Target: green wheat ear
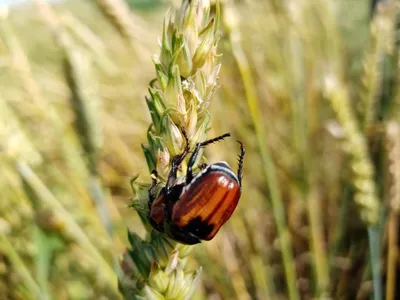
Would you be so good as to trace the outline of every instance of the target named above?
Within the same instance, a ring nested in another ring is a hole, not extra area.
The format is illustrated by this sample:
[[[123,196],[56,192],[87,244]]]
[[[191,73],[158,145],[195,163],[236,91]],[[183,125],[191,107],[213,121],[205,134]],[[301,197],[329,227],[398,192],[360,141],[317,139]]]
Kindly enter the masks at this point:
[[[219,23],[220,10],[217,2],[215,17],[211,16],[209,1],[201,0],[185,0],[175,13],[167,12],[163,27],[160,54],[153,57],[157,77],[149,83],[149,95],[146,99],[152,121],[147,133],[148,143],[142,146],[149,171],[156,169],[161,179],[165,179],[170,170],[170,162],[173,157],[183,151],[185,144],[181,129],[185,130],[192,145],[205,140],[210,118],[207,108],[217,88],[217,82],[220,66],[216,49],[218,41],[216,34]],[[128,236],[131,247],[125,254],[122,262],[123,276],[120,281],[120,288],[126,299],[190,299],[202,269],[192,272],[186,271],[185,264],[192,247],[179,244],[152,229],[146,218],[148,211],[148,192],[149,184],[138,184],[135,177],[131,182],[134,195],[132,207],[136,209],[148,232],[144,240],[133,232],[129,232]]]

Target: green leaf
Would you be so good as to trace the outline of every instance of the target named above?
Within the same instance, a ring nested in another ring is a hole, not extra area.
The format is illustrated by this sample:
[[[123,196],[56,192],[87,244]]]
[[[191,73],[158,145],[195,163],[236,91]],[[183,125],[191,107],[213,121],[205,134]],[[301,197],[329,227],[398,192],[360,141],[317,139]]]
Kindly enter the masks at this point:
[[[152,98],[145,97],[146,101],[150,114],[152,121],[153,124],[157,132],[161,131],[160,130],[161,122],[160,116],[158,112],[154,102]]]
[[[148,166],[149,172],[151,172],[156,169],[156,159],[153,154],[150,147],[147,145],[142,144],[142,150],[144,154],[146,161],[146,162]]]

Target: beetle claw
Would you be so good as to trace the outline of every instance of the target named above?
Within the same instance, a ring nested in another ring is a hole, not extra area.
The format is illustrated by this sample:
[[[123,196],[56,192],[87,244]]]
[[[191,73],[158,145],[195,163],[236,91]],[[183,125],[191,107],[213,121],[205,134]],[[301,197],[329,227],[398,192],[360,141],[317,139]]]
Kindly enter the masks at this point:
[[[207,164],[205,163],[201,163],[203,164],[199,164],[199,166],[198,166],[200,170],[204,170],[207,166]]]

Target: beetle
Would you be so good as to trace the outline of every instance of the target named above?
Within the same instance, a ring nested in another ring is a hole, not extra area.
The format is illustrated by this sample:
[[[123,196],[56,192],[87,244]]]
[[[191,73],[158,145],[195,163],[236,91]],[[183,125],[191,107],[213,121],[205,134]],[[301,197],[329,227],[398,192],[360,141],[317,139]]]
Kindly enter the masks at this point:
[[[184,130],[182,130],[186,143],[186,147],[182,153],[173,157],[171,164],[171,169],[165,185],[161,190],[157,189],[159,182],[157,172],[152,171],[152,183],[149,189],[149,199],[148,203],[149,211],[147,217],[151,225],[157,230],[164,233],[172,239],[183,244],[193,245],[199,243],[203,240],[212,240],[223,224],[229,219],[236,207],[240,198],[242,189],[242,173],[245,150],[243,143],[239,141],[240,149],[237,174],[234,173],[227,163],[223,161],[208,165],[203,164],[199,166],[200,171],[194,175],[193,168],[201,149],[210,144],[222,140],[231,135],[228,133],[201,143],[197,143],[189,159],[185,177],[178,178],[177,173],[182,163],[190,151],[189,141]]]

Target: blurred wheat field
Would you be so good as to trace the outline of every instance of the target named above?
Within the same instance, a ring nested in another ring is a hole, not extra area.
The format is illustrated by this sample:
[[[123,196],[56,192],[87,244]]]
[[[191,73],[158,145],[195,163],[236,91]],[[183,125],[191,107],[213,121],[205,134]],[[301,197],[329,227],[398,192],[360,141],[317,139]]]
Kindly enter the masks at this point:
[[[225,160],[235,166],[236,138],[246,145],[243,194],[235,214],[212,241],[197,245],[189,263],[193,268],[203,266],[203,273],[193,299],[373,299],[398,299],[398,218],[400,198],[400,130],[399,119],[397,17],[399,2],[394,0],[379,4],[372,18],[370,1],[273,0],[269,1],[222,1],[222,24],[220,32],[219,52],[223,54],[218,93],[210,103],[211,123],[209,137],[231,132],[235,139],[214,145],[207,150],[208,161]],[[126,227],[143,236],[145,231],[135,211],[128,208],[131,196],[129,179],[138,172],[142,182],[150,181],[141,146],[145,141],[150,118],[144,99],[149,81],[156,77],[151,58],[157,52],[164,14],[170,4],[166,2],[146,10],[133,6],[127,21],[118,14],[112,18],[104,3],[118,5],[119,1],[68,1],[47,6],[46,1],[36,0],[34,4],[0,9],[0,299],[118,299],[118,261],[128,245]]]

